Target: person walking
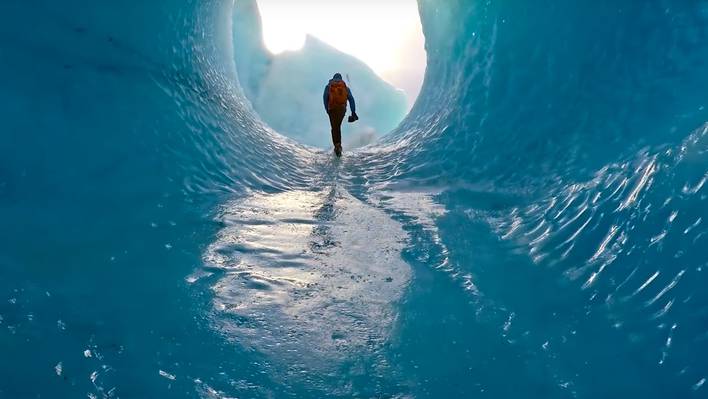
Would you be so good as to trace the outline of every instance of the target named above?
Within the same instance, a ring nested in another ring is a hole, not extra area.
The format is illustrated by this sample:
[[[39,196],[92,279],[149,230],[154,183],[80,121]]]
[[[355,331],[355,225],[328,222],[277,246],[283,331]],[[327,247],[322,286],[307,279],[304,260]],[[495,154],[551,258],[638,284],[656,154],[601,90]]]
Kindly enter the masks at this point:
[[[333,77],[325,87],[323,97],[324,106],[330,120],[332,139],[335,153],[339,158],[342,154],[341,135],[341,125],[347,110],[347,100],[351,106],[351,115],[349,118],[349,123],[358,120],[355,101],[350,89],[342,79],[341,73],[335,73]]]

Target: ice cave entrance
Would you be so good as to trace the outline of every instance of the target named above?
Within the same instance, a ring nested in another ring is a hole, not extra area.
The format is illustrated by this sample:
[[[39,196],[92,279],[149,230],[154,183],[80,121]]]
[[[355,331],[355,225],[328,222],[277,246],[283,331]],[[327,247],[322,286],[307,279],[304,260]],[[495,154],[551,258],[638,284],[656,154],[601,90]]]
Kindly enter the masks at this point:
[[[264,121],[276,130],[305,144],[326,148],[331,145],[328,120],[323,108],[322,99],[323,88],[334,72],[343,73],[355,97],[360,121],[354,124],[343,123],[343,139],[345,147],[352,148],[368,144],[396,127],[412,107],[420,91],[426,68],[426,57],[422,28],[416,0],[393,0],[384,2],[348,0],[236,0],[234,15],[234,53],[240,82],[248,99]]]

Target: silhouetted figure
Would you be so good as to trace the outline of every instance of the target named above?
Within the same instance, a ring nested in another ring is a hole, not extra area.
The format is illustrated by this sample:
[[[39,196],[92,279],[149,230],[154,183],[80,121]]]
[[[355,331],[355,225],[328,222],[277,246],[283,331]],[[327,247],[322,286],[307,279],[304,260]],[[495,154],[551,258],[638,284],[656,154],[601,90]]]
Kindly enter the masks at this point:
[[[342,79],[342,75],[336,72],[325,88],[323,98],[325,109],[329,116],[331,127],[332,140],[334,145],[334,149],[337,156],[341,156],[342,151],[341,140],[341,125],[347,110],[347,100],[350,104],[352,113],[348,121],[351,122],[358,120],[356,109],[355,101],[350,90]]]

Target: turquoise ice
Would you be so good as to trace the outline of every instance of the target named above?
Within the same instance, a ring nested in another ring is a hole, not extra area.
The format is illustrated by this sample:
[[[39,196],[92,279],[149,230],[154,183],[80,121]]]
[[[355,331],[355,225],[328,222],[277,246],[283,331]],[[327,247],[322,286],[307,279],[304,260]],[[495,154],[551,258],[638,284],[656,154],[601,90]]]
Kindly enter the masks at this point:
[[[233,1],[217,0],[35,1],[0,2],[0,398],[284,398],[357,397],[430,398],[485,397],[494,398],[705,397],[708,372],[707,205],[708,9],[704,1],[505,1],[419,0],[429,62],[423,89],[410,114],[378,142],[335,159],[329,151],[305,146],[266,125],[244,93],[248,79],[237,74],[234,46]]]

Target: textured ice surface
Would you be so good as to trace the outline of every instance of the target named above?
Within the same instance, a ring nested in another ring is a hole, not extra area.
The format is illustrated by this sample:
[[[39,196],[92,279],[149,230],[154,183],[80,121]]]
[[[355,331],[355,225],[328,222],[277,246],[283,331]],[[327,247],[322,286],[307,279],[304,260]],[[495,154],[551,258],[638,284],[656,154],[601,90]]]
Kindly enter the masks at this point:
[[[412,112],[397,129],[372,146],[334,158],[330,152],[303,146],[266,127],[244,97],[234,63],[233,2],[224,0],[90,1],[0,2],[0,291],[0,398],[75,398],[294,398],[324,397],[467,398],[693,398],[705,398],[708,373],[707,208],[708,66],[708,14],[705,2],[551,1],[540,7],[532,1],[419,0],[429,59],[425,86]]]
[[[410,267],[399,257],[406,237],[399,223],[390,219],[384,212],[359,201],[340,188],[332,185],[319,192],[290,191],[273,195],[258,195],[227,205],[218,218],[225,226],[205,253],[205,268],[198,275],[202,278],[219,278],[212,285],[214,295],[215,327],[237,343],[269,356],[269,360],[290,376],[316,380],[343,367],[353,368],[361,365],[351,361],[358,357],[365,359],[378,357],[391,336],[396,315],[395,306],[400,302],[410,279]],[[387,367],[386,363],[377,365],[381,373]]]

